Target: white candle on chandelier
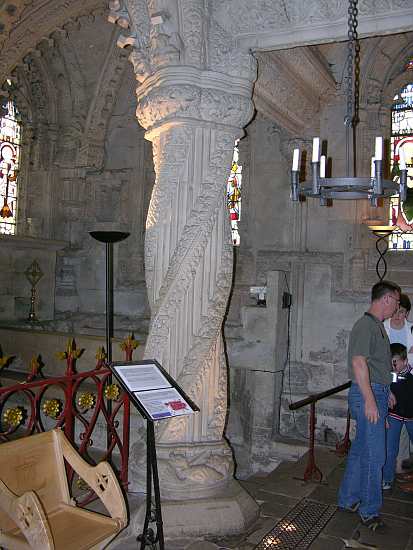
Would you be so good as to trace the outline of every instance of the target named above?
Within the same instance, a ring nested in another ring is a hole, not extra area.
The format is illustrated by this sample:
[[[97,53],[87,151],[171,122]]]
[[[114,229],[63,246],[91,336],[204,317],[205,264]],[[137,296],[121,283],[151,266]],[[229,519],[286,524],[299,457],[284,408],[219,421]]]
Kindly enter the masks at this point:
[[[371,160],[371,178],[374,178],[375,176],[375,157],[372,157]]]
[[[375,160],[382,160],[383,156],[383,138],[381,137],[376,137],[375,140]]]
[[[403,148],[399,148],[399,166],[400,170],[406,170],[406,165],[404,149]]]
[[[313,141],[312,160],[312,162],[318,162],[319,158],[319,152],[320,138],[314,136]]]
[[[293,156],[292,171],[298,171],[299,169],[299,153],[300,153],[299,149],[294,149]]]
[[[325,178],[326,166],[326,156],[324,155],[323,154],[320,158],[320,177]]]

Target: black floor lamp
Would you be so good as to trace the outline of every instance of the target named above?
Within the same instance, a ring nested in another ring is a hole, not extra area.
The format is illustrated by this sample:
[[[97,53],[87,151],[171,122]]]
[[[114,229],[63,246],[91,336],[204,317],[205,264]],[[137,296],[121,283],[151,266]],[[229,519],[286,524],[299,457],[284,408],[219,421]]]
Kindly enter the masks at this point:
[[[107,362],[112,362],[112,349],[113,327],[113,248],[113,244],[126,239],[131,234],[127,232],[113,231],[93,231],[89,234],[96,240],[106,244],[106,320],[105,324],[106,330],[106,346]]]
[[[89,234],[96,240],[106,244],[106,271],[106,318],[105,322],[107,363],[111,363],[112,361],[113,316],[114,318],[113,306],[113,244],[126,239],[131,234],[127,232],[113,231],[93,231]],[[109,416],[112,414],[112,404],[111,400],[108,400],[106,405]],[[108,449],[110,449],[111,440],[111,436],[108,423],[107,440]],[[111,384],[111,376],[109,376],[107,380],[107,384]]]

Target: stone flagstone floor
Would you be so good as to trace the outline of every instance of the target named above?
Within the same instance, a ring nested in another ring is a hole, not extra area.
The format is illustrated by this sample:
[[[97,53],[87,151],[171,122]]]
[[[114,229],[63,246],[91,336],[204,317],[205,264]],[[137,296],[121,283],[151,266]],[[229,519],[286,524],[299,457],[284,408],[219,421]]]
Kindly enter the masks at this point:
[[[255,476],[240,483],[260,503],[260,517],[256,524],[246,532],[236,536],[220,538],[165,540],[165,550],[252,550],[285,514],[290,510],[303,498],[309,498],[322,503],[335,505],[338,487],[343,473],[344,459],[338,457],[331,451],[324,449],[316,449],[316,461],[324,476],[322,483],[304,483],[301,478],[305,469],[306,455],[298,463],[283,463],[271,474],[264,476]],[[383,534],[373,533],[360,524],[358,515],[339,511],[338,510],[310,546],[310,550],[343,550],[347,548],[363,548],[367,550],[413,550],[413,496],[405,495],[397,487],[390,491],[386,491],[382,516],[388,527]],[[134,538],[112,542],[109,550],[138,550],[139,546]],[[281,546],[276,550],[284,550]]]

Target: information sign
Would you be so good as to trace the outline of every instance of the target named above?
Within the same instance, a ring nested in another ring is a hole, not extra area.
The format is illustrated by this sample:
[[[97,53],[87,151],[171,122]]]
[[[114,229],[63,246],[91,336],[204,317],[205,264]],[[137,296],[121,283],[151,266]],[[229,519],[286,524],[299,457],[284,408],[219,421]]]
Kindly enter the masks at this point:
[[[120,362],[111,363],[110,367],[115,376],[130,396],[133,402],[137,407],[145,418],[154,421],[186,415],[192,414],[199,409],[190,399],[178,385],[174,379],[166,372],[156,360],[147,360],[130,363]]]

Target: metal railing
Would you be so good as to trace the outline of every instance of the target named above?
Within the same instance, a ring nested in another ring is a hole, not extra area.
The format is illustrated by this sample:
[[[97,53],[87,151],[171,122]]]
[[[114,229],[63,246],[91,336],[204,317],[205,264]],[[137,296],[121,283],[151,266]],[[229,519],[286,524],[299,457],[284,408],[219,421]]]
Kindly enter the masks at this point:
[[[61,428],[82,457],[92,465],[104,460],[109,461],[117,473],[120,482],[127,492],[128,486],[128,474],[130,423],[130,403],[128,395],[116,384],[111,382],[111,370],[106,367],[104,355],[100,355],[96,366],[93,370],[77,373],[75,368],[76,360],[80,355],[72,341],[66,350],[57,355],[67,363],[64,376],[43,377],[39,369],[33,369],[23,382],[17,383],[12,380],[12,385],[0,387],[0,444],[14,439],[57,428]],[[69,467],[68,478],[73,495],[82,507],[96,498],[94,492]],[[9,381],[16,376],[16,372],[10,372]],[[127,358],[131,360],[131,352]]]
[[[321,470],[316,466],[314,449],[315,437],[316,417],[315,406],[316,402],[320,400],[350,388],[351,384],[351,380],[346,383],[317,394],[311,395],[301,400],[289,405],[289,409],[293,411],[310,404],[309,431],[309,443],[308,460],[305,472],[303,477],[305,481],[314,481],[321,482],[323,477]],[[350,439],[349,435],[350,431],[350,415],[348,410],[347,417],[346,431],[343,440],[336,444],[336,453],[340,455],[346,455],[350,446]]]

